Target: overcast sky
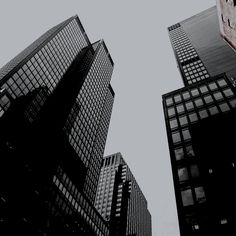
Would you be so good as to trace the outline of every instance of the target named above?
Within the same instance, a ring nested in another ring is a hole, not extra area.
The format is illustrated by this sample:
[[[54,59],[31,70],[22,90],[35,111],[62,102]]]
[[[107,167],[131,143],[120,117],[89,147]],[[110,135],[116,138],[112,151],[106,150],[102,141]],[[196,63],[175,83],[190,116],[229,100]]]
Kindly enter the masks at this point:
[[[89,37],[92,42],[102,38],[104,39],[115,63],[115,67],[112,79],[112,85],[116,94],[105,154],[111,154],[115,152],[121,152],[137,180],[147,199],[152,218],[153,236],[179,236],[179,232],[168,147],[163,114],[161,95],[183,86],[169,40],[167,31],[167,27],[210,7],[216,4],[214,0],[204,0],[200,1],[190,0],[172,1],[146,0],[49,0],[0,0],[0,28],[1,32],[0,43],[0,67],[2,66],[48,29],[73,15],[77,13]]]

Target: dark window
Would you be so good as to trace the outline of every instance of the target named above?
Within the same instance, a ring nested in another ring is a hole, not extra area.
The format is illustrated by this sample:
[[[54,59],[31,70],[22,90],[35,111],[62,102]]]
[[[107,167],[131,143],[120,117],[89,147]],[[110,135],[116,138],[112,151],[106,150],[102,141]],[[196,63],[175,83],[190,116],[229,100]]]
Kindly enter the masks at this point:
[[[179,168],[178,171],[179,180],[180,182],[185,181],[189,179],[188,174],[187,168],[185,167],[181,168]]]
[[[180,160],[184,158],[184,153],[183,148],[177,148],[179,149],[175,149],[175,154],[176,160]]]
[[[193,203],[193,198],[191,189],[187,189],[182,191],[181,192],[182,199],[183,205],[184,206],[186,206],[193,205],[194,201]]]

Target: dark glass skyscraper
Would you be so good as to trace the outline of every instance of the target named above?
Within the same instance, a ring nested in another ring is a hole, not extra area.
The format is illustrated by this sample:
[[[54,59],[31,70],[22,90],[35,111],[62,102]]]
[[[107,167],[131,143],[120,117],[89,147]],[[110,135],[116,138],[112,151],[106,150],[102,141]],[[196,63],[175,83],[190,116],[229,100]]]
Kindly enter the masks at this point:
[[[169,146],[175,191],[181,236],[201,235],[234,235],[236,218],[235,209],[235,164],[236,160],[232,146],[232,138],[235,134],[235,126],[236,91],[235,86],[236,64],[236,54],[229,45],[220,35],[216,6],[207,10],[168,28],[170,37],[177,61],[184,83],[185,87],[163,95],[163,103]]]
[[[122,156],[121,153],[117,153],[104,157],[104,158],[99,181],[96,198],[95,205],[98,210],[101,214],[110,224],[110,230],[112,236],[132,235],[143,236],[151,236],[151,216],[147,208],[147,202],[143,194],[129,168]]]
[[[21,234],[27,235],[109,235],[108,225],[93,206],[96,195],[96,191],[114,98],[114,92],[110,84],[113,67],[113,62],[105,44],[102,40],[91,44],[77,16],[74,16],[58,25],[48,31],[12,60],[0,70],[0,151],[1,155],[0,214],[0,227],[1,235],[8,231],[7,235]]]

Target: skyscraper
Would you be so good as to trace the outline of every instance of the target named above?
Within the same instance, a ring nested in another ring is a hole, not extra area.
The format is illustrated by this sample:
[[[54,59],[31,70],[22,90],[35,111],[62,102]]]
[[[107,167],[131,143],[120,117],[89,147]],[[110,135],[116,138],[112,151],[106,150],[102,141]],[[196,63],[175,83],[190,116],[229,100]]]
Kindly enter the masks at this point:
[[[0,71],[0,150],[2,159],[1,168],[1,205],[0,228],[1,234],[12,235],[16,232],[23,235],[109,235],[108,225],[93,206],[96,194],[96,190],[113,105],[114,95],[110,82],[114,64],[103,40],[91,44],[78,17],[74,16],[49,30],[7,64]]]
[[[234,135],[235,125],[236,92],[235,85],[236,65],[236,54],[229,45],[221,36],[219,27],[216,6],[207,10],[168,28],[170,38],[185,87],[179,89],[163,95],[163,103],[173,176],[181,236],[200,235],[229,235],[236,232],[234,225],[236,221],[234,193],[235,175],[235,161],[234,153],[229,135]]]
[[[118,236],[127,235],[147,236],[151,235],[151,216],[147,208],[147,202],[143,194],[129,168],[122,156],[121,153],[117,153],[104,157],[97,192],[95,205],[98,210],[105,219],[110,222],[110,227],[111,235],[120,235]]]
[[[205,79],[225,72],[229,78],[236,79],[236,70],[235,66],[236,60],[236,55],[235,53],[225,40],[223,40],[220,34],[220,30],[217,11],[215,6],[200,13],[174,25],[168,28],[170,38],[180,72],[182,76],[185,86],[194,84]]]

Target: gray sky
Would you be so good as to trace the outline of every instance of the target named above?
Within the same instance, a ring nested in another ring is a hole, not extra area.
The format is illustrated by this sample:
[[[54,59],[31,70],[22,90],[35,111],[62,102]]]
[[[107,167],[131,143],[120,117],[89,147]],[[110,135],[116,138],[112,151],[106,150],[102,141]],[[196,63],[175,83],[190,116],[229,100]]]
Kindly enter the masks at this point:
[[[148,0],[69,0],[0,0],[0,27],[1,31],[0,46],[0,67],[2,66],[48,29],[73,15],[77,13],[89,37],[92,42],[102,38],[104,39],[115,63],[115,67],[112,79],[112,85],[116,94],[105,154],[111,154],[115,152],[121,152],[136,178],[148,201],[150,211],[152,215],[153,236],[179,236],[178,225],[169,155],[162,106],[161,95],[183,86],[169,40],[167,31],[167,27],[210,7],[216,4],[214,0],[197,1],[193,0],[170,1]]]

